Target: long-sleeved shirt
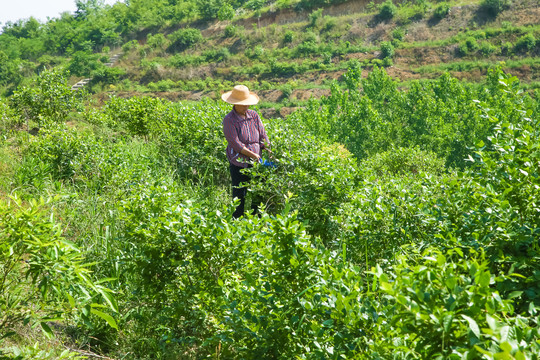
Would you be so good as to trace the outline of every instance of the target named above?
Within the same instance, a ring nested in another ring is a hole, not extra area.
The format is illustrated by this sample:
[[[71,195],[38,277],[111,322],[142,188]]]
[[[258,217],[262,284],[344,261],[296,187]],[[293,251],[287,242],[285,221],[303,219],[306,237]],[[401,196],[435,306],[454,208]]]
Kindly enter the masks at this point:
[[[226,151],[229,162],[234,165],[245,168],[249,165],[249,157],[241,154],[241,150],[245,147],[256,154],[261,155],[261,149],[270,144],[263,124],[257,112],[253,110],[247,110],[245,119],[234,110],[227,114],[223,120],[223,131],[228,144]]]

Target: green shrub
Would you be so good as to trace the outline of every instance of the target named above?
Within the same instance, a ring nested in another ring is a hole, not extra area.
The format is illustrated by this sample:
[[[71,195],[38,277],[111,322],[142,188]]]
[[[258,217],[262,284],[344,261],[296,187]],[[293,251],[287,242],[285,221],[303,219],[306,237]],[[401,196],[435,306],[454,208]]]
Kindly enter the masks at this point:
[[[254,59],[259,59],[263,58],[265,50],[261,45],[257,45],[252,49],[246,49],[245,55],[249,58]]]
[[[479,48],[478,42],[477,41],[475,37],[469,36],[463,41],[459,44],[458,49],[458,54],[462,56],[465,56],[478,50]]]
[[[126,74],[126,72],[124,69],[117,67],[113,67],[101,66],[91,73],[92,78],[92,83],[109,84],[114,84],[121,80]]]
[[[305,43],[317,43],[318,41],[318,37],[316,33],[310,30],[308,31],[306,31],[303,35],[302,42]]]
[[[524,35],[517,39],[517,40],[514,47],[514,51],[517,52],[528,52],[533,50],[536,46],[537,41],[533,33],[527,33],[529,34]]]
[[[321,7],[320,9],[314,10],[309,16],[309,27],[316,28],[314,27],[319,27],[320,24],[318,24],[322,18],[322,14],[323,10]]]
[[[337,209],[350,195],[358,174],[355,160],[350,152],[341,145],[337,144],[328,145],[309,136],[300,135],[299,131],[290,129],[288,133],[297,135],[294,137],[279,133],[274,129],[275,123],[270,123],[267,131],[272,135],[271,140],[274,147],[274,157],[279,166],[274,170],[269,170],[263,167],[257,167],[252,170],[261,181],[253,185],[253,189],[262,199],[266,199],[266,205],[271,209],[272,213],[279,212],[285,207],[285,197],[290,193],[294,195],[290,200],[291,209],[299,210],[299,218],[307,222],[310,233],[319,236],[327,242],[335,236],[336,225],[331,220],[332,211],[327,209]]]
[[[225,2],[213,0],[201,0],[196,2],[196,9],[199,16],[204,20],[209,20],[216,19],[222,6]]]
[[[283,42],[286,43],[291,43],[293,41],[294,37],[294,32],[292,30],[288,30],[284,33],[283,38]]]
[[[486,32],[482,31],[476,31],[474,32],[473,32],[472,36],[477,39],[479,40],[482,39],[486,39]]]
[[[0,268],[2,272],[0,279],[0,304],[2,311],[0,318],[0,337],[4,338],[14,334],[14,328],[30,322],[41,325],[42,330],[50,336],[53,332],[48,324],[51,318],[60,321],[76,318],[83,319],[89,322],[92,314],[108,322],[110,326],[117,328],[114,318],[98,309],[102,307],[100,297],[114,311],[118,311],[115,299],[107,288],[94,282],[91,276],[90,265],[85,263],[81,252],[77,247],[62,236],[62,227],[54,223],[53,218],[46,209],[50,204],[42,199],[38,202],[33,200],[24,205],[16,197],[8,202],[0,199]]]
[[[375,340],[372,350],[384,358],[388,356],[403,358],[410,356],[421,358],[447,357],[455,355],[476,358],[498,356],[527,358],[538,352],[538,348],[532,344],[538,336],[535,321],[530,322],[515,314],[511,299],[503,296],[494,288],[516,274],[492,274],[484,253],[468,248],[458,248],[442,251],[436,248],[430,248],[421,254],[413,250],[406,255],[399,256],[396,263],[388,275],[378,267],[371,272],[378,280],[378,284],[382,294],[381,304],[385,304],[384,309],[378,313],[384,314],[375,333],[384,335]],[[393,334],[397,343],[388,338],[388,334]],[[406,338],[406,334],[416,334],[413,338]]]
[[[469,50],[469,51],[473,52],[479,49],[478,41],[473,37],[467,37],[465,41],[466,44]]]
[[[504,42],[501,46],[501,54],[507,56],[512,54],[513,52],[514,46],[515,45],[510,42]]]
[[[249,0],[245,3],[244,7],[247,9],[254,11],[260,10],[264,5],[265,1],[263,0]]]
[[[336,18],[335,17],[325,16],[324,19],[321,31],[324,32],[329,32],[336,28],[338,23]]]
[[[410,6],[407,10],[409,11],[405,12],[409,15],[408,20],[418,21],[424,18],[424,17],[427,12],[429,7],[429,3],[425,0],[417,0],[416,2],[415,0],[415,5]]]
[[[382,62],[382,66],[386,68],[386,67],[390,67],[394,65],[392,58],[388,57],[386,58],[384,58]]]
[[[62,351],[53,349],[49,350],[43,349],[44,345],[37,342],[32,346],[15,346],[8,349],[9,353],[9,356],[4,356],[5,360],[14,359],[43,360],[82,360],[85,358],[77,352],[69,351],[71,350],[64,350]]]
[[[200,30],[192,28],[184,28],[176,31],[168,36],[169,40],[171,41],[171,45],[169,47],[169,51],[182,51],[202,41],[203,37]]]
[[[170,57],[168,61],[171,66],[178,68],[182,68],[190,65],[194,65],[195,66],[203,63],[207,60],[204,56],[192,55],[185,55],[177,54],[175,55]]]
[[[386,1],[379,5],[379,11],[378,15],[380,19],[384,20],[388,20],[393,18],[397,13],[397,6],[393,4],[392,0],[386,0]]]
[[[293,91],[293,88],[288,84],[286,84],[282,86],[281,85],[280,90],[282,93],[281,97],[285,99],[291,98],[290,97]]]
[[[395,51],[394,47],[391,42],[381,42],[380,48],[381,50],[381,57],[384,59],[393,57],[395,53]]]
[[[167,110],[163,100],[149,97],[132,97],[128,99],[124,99],[116,97],[113,97],[104,105],[103,112],[110,117],[111,121],[110,126],[117,129],[122,129],[133,135],[147,138],[161,127],[167,116]]]
[[[19,113],[22,118],[26,118],[35,122],[40,127],[48,123],[54,122],[57,123],[66,121],[70,112],[80,108],[82,105],[82,94],[79,92],[72,91],[65,76],[57,70],[43,71],[38,78],[34,80],[32,86],[24,86],[16,91],[11,99],[14,109]]]
[[[230,4],[226,3],[221,6],[221,7],[218,12],[217,16],[220,21],[231,20],[233,19],[235,15],[235,10]]]
[[[480,46],[480,52],[483,56],[488,57],[492,54],[496,52],[498,48],[494,45],[488,42],[482,42]]]
[[[0,98],[0,134],[5,135],[9,132],[17,127],[20,127],[23,123],[21,116],[15,110],[11,108],[7,100]]]
[[[150,83],[148,84],[148,88],[152,91],[159,91],[163,92],[168,91],[176,87],[176,83],[173,80],[169,79],[165,79],[167,80],[162,80],[156,83]]]
[[[240,27],[232,24],[228,24],[225,28],[224,32],[224,36],[228,38],[234,37],[238,35],[240,31]]]
[[[154,129],[160,152],[165,159],[174,166],[176,176],[182,179],[187,179],[196,183],[202,183],[208,185],[229,184],[229,173],[224,150],[226,146],[223,136],[222,119],[231,109],[229,105],[221,101],[217,103],[208,99],[201,102],[187,106],[182,104],[175,106],[167,105],[168,110],[161,115],[154,110],[155,115],[160,126]],[[206,87],[206,83],[202,81],[202,86]],[[192,120],[186,123],[186,117]]]
[[[444,2],[438,4],[433,13],[433,16],[434,18],[439,20],[444,18],[449,14],[450,8],[449,4]]]
[[[218,62],[227,60],[231,55],[229,49],[226,47],[222,47],[218,49],[214,49],[206,50],[202,55],[206,62]]]
[[[73,130],[67,131],[63,127],[45,129],[41,130],[38,137],[33,138],[26,145],[23,152],[24,155],[22,165],[18,170],[18,182],[22,185],[33,185],[37,187],[39,181],[43,181],[45,176],[51,176],[53,180],[74,181],[84,181],[86,175],[92,171],[95,165],[94,160],[99,163],[99,158],[93,159],[100,145],[94,137],[89,137],[82,134],[76,134]],[[35,172],[41,176],[33,176],[31,172]]]
[[[423,174],[436,175],[442,175],[445,171],[445,161],[439,158],[432,152],[420,150],[419,148],[399,148],[377,154],[367,159],[360,164],[366,175],[373,174],[379,177],[401,177],[414,176],[421,174],[420,176],[426,176]]]
[[[401,28],[396,28],[398,29],[393,30],[392,35],[393,39],[395,40],[402,41],[405,36],[405,30]]]
[[[320,48],[319,44],[315,41],[311,40],[306,40],[294,47],[294,56],[297,57],[303,57],[305,56],[319,54],[320,52]]]
[[[508,5],[508,0],[483,0],[480,5],[480,10],[486,12],[490,15],[495,17],[496,16],[505,9]]]
[[[96,69],[101,65],[98,61],[99,55],[81,51],[76,51],[72,56],[67,66],[68,73],[78,76],[83,76],[87,77],[90,76],[91,72]]]
[[[127,42],[123,45],[122,46],[122,51],[125,53],[127,53],[134,49],[137,49],[139,46],[139,42],[138,44],[137,40],[132,40],[128,42]]]
[[[159,33],[154,35],[150,34],[147,35],[147,40],[146,45],[153,49],[162,49],[165,45],[167,40],[163,34]]]
[[[328,65],[332,63],[332,54],[327,52],[325,52],[321,54],[323,64]]]

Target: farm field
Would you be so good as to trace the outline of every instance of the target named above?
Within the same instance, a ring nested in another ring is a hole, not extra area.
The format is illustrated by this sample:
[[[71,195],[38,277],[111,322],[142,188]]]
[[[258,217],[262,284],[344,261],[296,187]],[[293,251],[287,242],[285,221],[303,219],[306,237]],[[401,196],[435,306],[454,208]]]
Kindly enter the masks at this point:
[[[41,24],[30,19],[4,26],[0,40],[0,359],[540,359],[540,93],[537,86],[540,6],[534,1],[431,2],[293,1],[134,1],[105,7],[97,1],[80,1],[77,12]],[[235,219],[222,119],[232,108],[218,97],[237,83],[245,83],[262,97],[257,109],[271,141],[275,168],[253,164],[247,202],[263,199],[261,214]],[[73,85],[84,78],[86,84],[74,91]]]
[[[329,97],[313,101],[286,119],[265,119],[278,168],[255,167],[250,171],[258,175],[249,190],[265,199],[263,215],[233,220],[221,122],[229,107],[209,99],[196,103],[175,103],[150,97],[112,98],[101,107],[86,107],[59,72],[44,72],[34,85],[3,104],[1,220],[3,350],[8,357],[67,358],[96,354],[110,358],[393,358],[537,358],[540,351],[538,317],[539,297],[539,203],[538,101],[519,90],[518,80],[499,69],[492,69],[481,88],[445,75],[431,83],[412,82],[409,91],[401,91],[383,69],[374,68],[364,80],[360,68],[350,68],[344,77],[346,90],[336,86]],[[21,113],[33,114],[31,132],[18,120]]]

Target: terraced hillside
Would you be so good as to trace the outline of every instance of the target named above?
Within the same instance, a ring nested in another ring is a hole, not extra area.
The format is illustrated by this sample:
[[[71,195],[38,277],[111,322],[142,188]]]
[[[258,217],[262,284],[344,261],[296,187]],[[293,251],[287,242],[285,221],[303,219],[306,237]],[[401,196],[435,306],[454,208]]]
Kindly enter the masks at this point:
[[[352,1],[312,11],[296,11],[292,9],[269,11],[259,17],[239,17],[231,21],[198,22],[152,31],[146,29],[122,47],[123,57],[118,65],[126,71],[126,76],[111,87],[95,88],[113,91],[122,95],[151,92],[170,99],[184,99],[197,100],[204,96],[216,97],[219,92],[237,82],[242,82],[259,91],[270,107],[275,105],[296,106],[312,96],[317,97],[328,93],[333,79],[339,79],[352,62],[359,62],[366,72],[373,66],[384,66],[389,74],[406,86],[411,80],[436,78],[448,70],[455,77],[475,82],[483,78],[488,68],[495,63],[504,62],[504,68],[519,77],[522,82],[533,89],[539,86],[539,70],[540,6],[537,1],[523,0],[514,2],[495,17],[481,3],[462,2],[400,6],[393,15],[383,19],[384,4],[376,5],[362,1]]]
[[[311,98],[328,94],[333,81],[340,78],[351,65],[358,64],[364,69],[363,76],[374,66],[385,67],[388,74],[406,88],[412,80],[437,78],[445,71],[464,81],[479,82],[490,66],[504,62],[503,69],[518,77],[526,89],[539,88],[540,18],[540,3],[536,0],[472,0],[444,2],[431,2],[426,0],[377,2],[332,0],[285,0],[273,1],[251,0],[204,0],[198,1],[135,0],[110,6],[99,5],[99,1],[80,1],[76,14],[66,14],[42,24],[33,19],[24,20],[4,26],[0,39],[0,58],[3,64],[0,73],[0,93],[8,96],[44,68],[62,66],[70,72],[72,85],[92,79],[85,87],[101,101],[113,94],[124,97],[145,94],[176,100],[197,100],[207,96],[214,98],[234,84],[241,82],[258,91],[264,100],[261,106],[268,109],[266,115],[285,115]],[[112,57],[119,58],[113,67],[107,66]]]

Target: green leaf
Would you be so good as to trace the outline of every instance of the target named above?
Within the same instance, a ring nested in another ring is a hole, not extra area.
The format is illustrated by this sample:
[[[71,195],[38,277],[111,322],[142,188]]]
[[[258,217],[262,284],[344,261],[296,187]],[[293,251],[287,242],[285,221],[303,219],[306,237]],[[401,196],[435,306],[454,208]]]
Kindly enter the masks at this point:
[[[446,257],[444,255],[440,254],[437,257],[437,263],[439,266],[443,266],[446,262]]]
[[[116,322],[112,316],[108,314],[102,312],[95,309],[91,309],[91,312],[95,315],[101,318],[106,321],[109,325],[110,326],[115,329],[118,330],[118,328]]]
[[[499,345],[502,350],[507,353],[511,353],[512,349],[512,345],[505,341],[503,342],[501,342],[500,345]]]
[[[118,312],[118,306],[116,300],[112,294],[110,293],[108,289],[98,288],[98,290],[100,293],[104,298],[108,304],[111,309],[116,312]]]
[[[380,285],[381,289],[385,291],[390,292],[392,291],[392,284],[387,282],[381,282]]]
[[[478,325],[475,320],[467,316],[462,314],[461,316],[469,323],[469,327],[470,329],[477,338],[480,338],[480,330]]]
[[[451,327],[453,319],[453,315],[451,314],[444,316],[443,321],[443,326],[444,330],[446,333],[450,332]]]
[[[75,308],[76,306],[74,298],[69,293],[65,294],[67,295],[68,300],[71,307],[71,308]]]
[[[490,283],[491,279],[491,276],[489,272],[485,272],[481,273],[478,279],[478,284],[483,287],[488,287]]]
[[[43,322],[40,322],[41,327],[43,331],[47,337],[52,338],[54,337],[54,334],[52,330],[47,323]]]
[[[325,321],[324,320],[323,325],[325,327],[332,327],[333,325],[333,319],[329,319]]]
[[[501,327],[500,332],[500,341],[504,342],[507,341],[508,337],[510,333],[510,326],[506,326],[508,325]]]
[[[486,320],[491,330],[496,330],[497,328],[497,320],[493,318],[493,317],[488,314],[486,314]]]
[[[456,277],[452,276],[448,278],[445,281],[446,286],[452,291],[453,291],[457,284],[457,280]]]
[[[11,336],[16,335],[16,332],[12,331],[10,331],[5,334],[1,336],[0,335],[0,340],[4,340],[3,339]]]

